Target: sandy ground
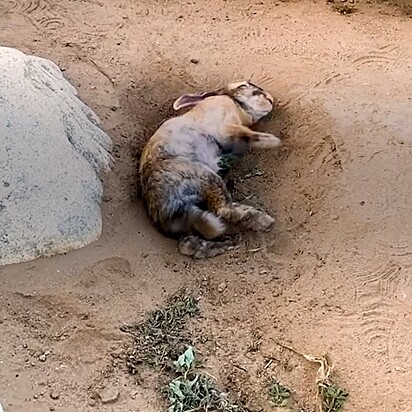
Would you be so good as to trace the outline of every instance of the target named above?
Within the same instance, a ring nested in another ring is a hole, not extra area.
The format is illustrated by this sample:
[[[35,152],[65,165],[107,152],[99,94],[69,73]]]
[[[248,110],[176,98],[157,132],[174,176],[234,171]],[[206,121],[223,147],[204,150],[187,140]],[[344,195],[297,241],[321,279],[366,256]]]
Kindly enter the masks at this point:
[[[232,391],[247,400],[253,411],[271,410],[265,387],[271,376],[292,387],[302,411],[313,411],[315,367],[278,345],[284,343],[306,353],[319,354],[328,351],[335,364],[338,380],[351,394],[346,410],[354,412],[412,411],[412,264],[412,191],[412,20],[402,10],[382,4],[359,4],[356,14],[341,16],[324,3],[228,0],[191,1],[129,0],[2,0],[0,4],[0,43],[52,59],[59,64],[82,97],[101,117],[104,127],[114,138],[117,163],[114,171],[105,177],[104,232],[99,242],[67,255],[0,269],[0,399],[6,412],[83,411],[159,411],[166,410],[151,379],[138,383],[126,371],[119,355],[129,340],[118,328],[137,321],[185,284],[201,296],[201,317],[192,327],[210,342],[205,365]],[[175,242],[161,236],[149,225],[137,195],[137,156],[140,148],[160,122],[170,115],[170,102],[182,92],[208,89],[247,77],[267,88],[279,101],[274,119],[261,127],[279,133],[286,143],[279,153],[251,154],[235,173],[235,197],[265,208],[277,217],[275,228],[267,235],[244,235],[240,249],[209,261],[195,262],[178,255]],[[115,404],[101,404],[94,394],[106,385],[117,387],[120,394]]]

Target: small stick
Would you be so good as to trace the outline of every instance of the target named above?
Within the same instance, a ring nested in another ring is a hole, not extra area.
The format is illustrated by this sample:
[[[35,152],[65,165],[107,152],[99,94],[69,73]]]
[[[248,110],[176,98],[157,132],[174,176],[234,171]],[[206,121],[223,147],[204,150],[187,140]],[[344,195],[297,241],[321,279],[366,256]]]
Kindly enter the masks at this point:
[[[270,359],[268,363],[267,361],[267,363],[264,367],[264,369],[265,371],[268,367],[269,369],[269,366],[273,363],[273,359]]]
[[[298,355],[303,356],[304,356],[303,353],[299,352],[295,349],[287,345],[277,342],[275,343],[282,347],[289,350]]]
[[[106,73],[104,69],[99,66],[93,59],[90,59],[90,62],[95,66],[97,70],[107,78],[112,84],[112,85],[116,85],[115,84],[112,78]]]
[[[239,365],[232,363],[232,364],[234,367],[239,369],[247,373],[248,372],[247,369],[246,369]]]

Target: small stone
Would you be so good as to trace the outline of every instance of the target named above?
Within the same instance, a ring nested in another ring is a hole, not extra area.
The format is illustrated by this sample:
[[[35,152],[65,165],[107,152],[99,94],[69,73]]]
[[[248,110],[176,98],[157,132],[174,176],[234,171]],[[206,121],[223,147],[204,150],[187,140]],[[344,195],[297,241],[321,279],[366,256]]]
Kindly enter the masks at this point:
[[[119,390],[116,386],[109,384],[103,389],[98,393],[102,403],[105,404],[112,403],[118,400],[119,396]]]
[[[189,61],[193,64],[198,64],[199,62],[199,60],[194,58],[193,58]]]
[[[51,406],[50,405],[49,409],[51,412],[55,411],[55,407]]]
[[[58,392],[52,391],[50,394],[50,398],[54,400],[60,399],[59,398],[60,396]]]
[[[218,286],[218,290],[221,294],[227,287],[227,284],[224,282],[223,282],[219,284]]]
[[[44,362],[48,359],[47,358],[45,354],[43,354],[39,356],[39,361]]]
[[[114,358],[121,358],[123,356],[124,352],[125,351],[121,348],[117,348],[119,349],[116,349],[111,352],[111,356]]]

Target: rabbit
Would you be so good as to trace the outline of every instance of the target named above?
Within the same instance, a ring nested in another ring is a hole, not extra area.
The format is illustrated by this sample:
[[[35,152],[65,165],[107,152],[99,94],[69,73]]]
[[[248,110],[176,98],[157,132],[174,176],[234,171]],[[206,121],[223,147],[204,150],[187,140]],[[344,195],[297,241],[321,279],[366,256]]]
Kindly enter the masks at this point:
[[[230,226],[243,230],[268,231],[275,220],[271,216],[248,205],[233,202],[222,177],[221,160],[226,157],[241,158],[250,147],[260,149],[280,148],[281,140],[272,134],[254,131],[249,128],[272,112],[274,100],[272,96],[261,88],[247,81],[230,84],[226,87],[213,92],[189,94],[182,95],[173,103],[173,110],[178,111],[184,108],[190,108],[187,112],[164,122],[151,137],[142,151],[139,168],[143,199],[149,217],[158,231],[170,237],[178,239],[178,248],[181,254],[198,259],[211,258],[234,248],[235,244],[233,237],[227,237]]]

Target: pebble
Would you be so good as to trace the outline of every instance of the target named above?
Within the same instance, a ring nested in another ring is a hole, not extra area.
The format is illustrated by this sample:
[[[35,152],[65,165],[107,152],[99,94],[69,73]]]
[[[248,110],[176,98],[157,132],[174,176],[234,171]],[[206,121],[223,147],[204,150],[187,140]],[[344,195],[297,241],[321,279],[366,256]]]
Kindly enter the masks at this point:
[[[39,361],[44,362],[48,359],[47,358],[45,354],[43,354],[39,356]]]
[[[406,372],[405,369],[399,367],[395,367],[395,371],[397,372],[404,373]]]
[[[189,61],[193,64],[198,64],[199,62],[199,60],[194,58],[193,58]]]
[[[59,393],[58,393],[54,391],[53,390],[50,394],[50,398],[54,400],[60,399],[58,398],[60,397]]]
[[[220,283],[218,286],[218,290],[220,293],[224,291],[227,287],[227,284],[224,282]]]
[[[98,394],[103,404],[112,403],[116,401],[119,397],[119,389],[115,386],[111,384],[108,384],[105,388],[101,390]]]

